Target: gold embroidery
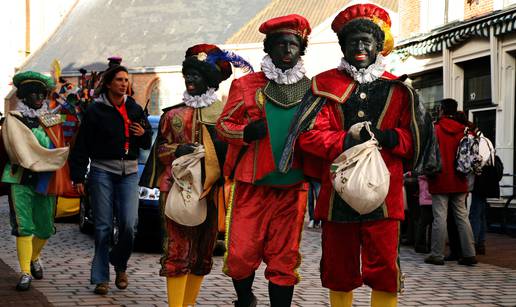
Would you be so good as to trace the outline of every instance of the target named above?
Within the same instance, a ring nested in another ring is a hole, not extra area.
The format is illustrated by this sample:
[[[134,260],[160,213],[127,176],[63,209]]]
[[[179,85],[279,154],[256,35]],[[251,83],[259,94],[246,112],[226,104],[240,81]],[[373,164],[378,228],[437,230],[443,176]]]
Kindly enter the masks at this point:
[[[349,95],[354,88],[356,84],[354,81],[350,83],[346,89],[341,97],[338,96],[328,92],[318,90],[316,79],[314,77],[312,84],[314,94],[317,95],[326,97],[336,101],[340,103],[344,102],[349,96]]]

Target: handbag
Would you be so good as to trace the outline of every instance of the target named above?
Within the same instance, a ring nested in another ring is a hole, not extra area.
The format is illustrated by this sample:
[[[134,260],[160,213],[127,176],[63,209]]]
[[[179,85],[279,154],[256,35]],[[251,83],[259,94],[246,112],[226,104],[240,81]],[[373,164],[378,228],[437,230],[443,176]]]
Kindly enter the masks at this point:
[[[196,226],[201,224],[205,221],[207,214],[207,205],[206,198],[200,198],[203,193],[202,170],[202,160],[205,155],[204,146],[200,145],[195,148],[194,152],[187,154],[176,159],[172,163],[172,176],[174,181],[170,190],[167,196],[165,207],[165,215],[176,223],[186,226]]]
[[[334,161],[331,165],[330,170],[333,187],[338,194],[349,206],[362,215],[370,213],[379,207],[384,202],[389,190],[390,178],[390,174],[379,150],[379,144],[370,129],[369,122],[364,125],[371,136],[370,140],[352,147],[346,150],[340,155]]]

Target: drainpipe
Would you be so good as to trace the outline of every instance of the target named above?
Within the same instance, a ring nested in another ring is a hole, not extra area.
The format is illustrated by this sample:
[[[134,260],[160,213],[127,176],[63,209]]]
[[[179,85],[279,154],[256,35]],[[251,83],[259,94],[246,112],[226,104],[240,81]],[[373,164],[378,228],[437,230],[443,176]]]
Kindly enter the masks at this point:
[[[30,20],[30,0],[25,0],[26,12],[26,22],[25,41],[25,56],[29,56],[30,54],[30,35],[31,31]]]
[[[445,26],[448,22],[448,18],[449,19],[448,17],[449,5],[449,0],[445,0],[444,3],[444,24]]]

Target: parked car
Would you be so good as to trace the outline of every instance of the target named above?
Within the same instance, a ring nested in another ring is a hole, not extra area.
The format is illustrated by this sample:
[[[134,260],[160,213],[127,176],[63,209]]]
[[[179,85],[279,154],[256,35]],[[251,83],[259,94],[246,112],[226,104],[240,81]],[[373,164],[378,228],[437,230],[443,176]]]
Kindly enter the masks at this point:
[[[79,214],[80,208],[80,198],[74,198],[58,197],[56,207],[55,219],[73,217]]]
[[[139,197],[138,220],[136,239],[138,243],[143,243],[150,239],[154,239],[161,243],[161,221],[159,209],[159,189],[151,189],[144,187],[139,187]],[[82,233],[93,233],[93,213],[87,196],[81,198],[80,202],[79,217],[79,228]],[[150,150],[140,150],[140,154],[138,160],[138,175],[140,176],[150,153]],[[152,127],[152,140],[154,141],[157,135],[160,116],[151,116],[147,117]],[[113,232],[113,240],[116,240],[117,234],[117,222],[115,213]]]

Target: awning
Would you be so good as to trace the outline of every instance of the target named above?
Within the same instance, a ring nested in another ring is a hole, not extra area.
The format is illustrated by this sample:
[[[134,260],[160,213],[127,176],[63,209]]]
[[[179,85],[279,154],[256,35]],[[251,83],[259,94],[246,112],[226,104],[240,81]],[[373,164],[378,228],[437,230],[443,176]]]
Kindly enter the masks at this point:
[[[488,38],[490,35],[490,27],[494,26],[494,35],[499,36],[509,33],[516,32],[516,6],[510,9],[494,12],[488,15],[471,20],[449,24],[430,33],[416,37],[403,41],[396,47],[394,52],[404,57],[413,56],[420,56],[443,51],[443,46],[450,48],[459,45],[468,40],[475,37],[483,37]]]

